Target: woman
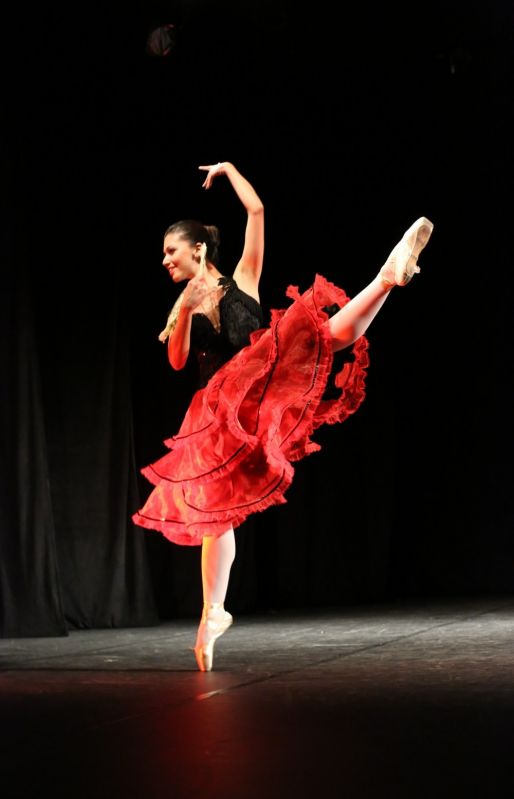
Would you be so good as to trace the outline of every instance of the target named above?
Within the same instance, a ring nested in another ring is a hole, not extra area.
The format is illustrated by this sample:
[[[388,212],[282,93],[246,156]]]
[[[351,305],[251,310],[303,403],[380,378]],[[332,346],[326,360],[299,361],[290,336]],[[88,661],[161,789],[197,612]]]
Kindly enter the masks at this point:
[[[227,162],[198,167],[207,174],[202,187],[209,190],[214,179],[225,174],[246,210],[247,218],[243,252],[231,278],[218,271],[218,230],[194,220],[183,220],[172,225],[165,233],[163,263],[175,283],[187,281],[159,338],[167,344],[169,362],[174,369],[182,370],[192,351],[198,360],[200,383],[177,435],[165,442],[171,452],[141,471],[155,486],[142,509],[132,517],[138,525],[158,530],[175,544],[202,545],[202,582],[204,606],[194,649],[200,671],[211,671],[215,642],[230,626],[233,618],[224,608],[231,567],[235,556],[234,529],[252,513],[286,501],[283,495],[294,477],[291,463],[320,448],[309,437],[320,424],[341,422],[358,409],[363,399],[368,355],[364,333],[394,287],[406,285],[418,270],[417,259],[432,233],[433,224],[423,216],[415,222],[397,244],[373,281],[351,300],[341,290],[317,274],[313,286],[301,295],[293,286],[286,292],[294,301],[285,311],[272,311],[270,327],[264,330],[258,292],[264,253],[264,208],[254,189],[233,164]]]

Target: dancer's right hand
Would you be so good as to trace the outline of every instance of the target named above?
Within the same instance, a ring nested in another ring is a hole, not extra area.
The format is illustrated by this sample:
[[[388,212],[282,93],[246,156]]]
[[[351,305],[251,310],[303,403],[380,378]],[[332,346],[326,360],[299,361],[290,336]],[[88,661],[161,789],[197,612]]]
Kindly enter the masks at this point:
[[[183,303],[183,307],[191,311],[192,311],[202,304],[208,297],[218,291],[218,287],[209,286],[203,273],[199,273],[194,277],[190,279],[184,291]]]

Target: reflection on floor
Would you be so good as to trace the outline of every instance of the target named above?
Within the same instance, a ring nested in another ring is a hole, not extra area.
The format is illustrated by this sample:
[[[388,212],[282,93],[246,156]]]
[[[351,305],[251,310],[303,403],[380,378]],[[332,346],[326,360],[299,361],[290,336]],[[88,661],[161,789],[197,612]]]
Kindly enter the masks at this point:
[[[347,799],[471,797],[490,799],[514,796],[514,597],[491,597],[289,612],[240,617],[216,646],[214,672],[198,673],[192,650],[196,621],[182,620],[144,629],[76,631],[66,638],[0,640],[1,780],[3,799],[49,796],[166,799],[277,799],[281,797],[343,797]]]

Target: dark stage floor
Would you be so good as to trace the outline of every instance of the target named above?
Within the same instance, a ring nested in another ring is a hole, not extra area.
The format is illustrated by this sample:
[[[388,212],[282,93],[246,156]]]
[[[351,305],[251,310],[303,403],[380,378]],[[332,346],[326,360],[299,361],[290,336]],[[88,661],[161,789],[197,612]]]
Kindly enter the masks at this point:
[[[2,797],[160,797],[216,799],[296,797],[340,797],[360,799],[388,797],[475,797],[485,799],[514,796],[514,597],[499,597],[273,614],[268,616],[241,616],[216,646],[215,672],[198,673],[191,648],[197,623],[186,620],[164,623],[154,628],[73,632],[68,638],[1,640],[1,645]]]

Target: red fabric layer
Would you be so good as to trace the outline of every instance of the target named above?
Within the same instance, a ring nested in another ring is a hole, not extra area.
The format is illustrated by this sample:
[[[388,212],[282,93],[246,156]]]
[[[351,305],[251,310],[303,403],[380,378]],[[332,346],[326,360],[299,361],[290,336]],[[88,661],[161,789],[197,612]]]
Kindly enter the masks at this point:
[[[322,308],[336,303],[341,307],[350,301],[344,291],[317,274],[312,287],[302,294],[290,286],[286,294],[294,300],[287,310],[273,311],[270,327],[253,333],[250,345],[241,350],[212,377],[206,387],[196,392],[177,435],[164,442],[171,451],[141,471],[154,486],[143,508],[132,517],[136,524],[159,531],[172,542],[185,545],[200,545],[204,535],[222,535],[230,526],[237,527],[252,513],[286,502],[284,495],[294,476],[292,463],[321,448],[309,438],[318,426],[343,421],[358,409],[364,398],[366,370],[368,364],[367,341],[363,336],[353,344],[354,361],[345,364],[334,380],[343,393],[339,399],[322,400],[333,361],[330,333],[326,324],[329,315]]]

